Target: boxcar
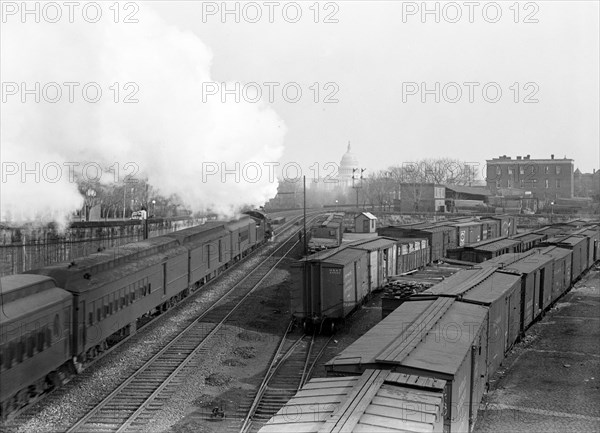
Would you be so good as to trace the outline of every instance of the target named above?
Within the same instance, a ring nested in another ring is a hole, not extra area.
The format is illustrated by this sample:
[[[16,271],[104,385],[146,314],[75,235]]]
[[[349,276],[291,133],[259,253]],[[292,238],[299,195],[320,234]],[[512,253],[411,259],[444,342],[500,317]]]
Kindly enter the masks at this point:
[[[487,370],[489,377],[495,372],[502,362],[506,353],[513,345],[519,336],[521,316],[520,312],[521,300],[521,276],[496,272],[494,267],[487,268],[463,270],[417,295],[413,295],[414,299],[433,295],[451,297],[484,306],[489,309],[487,329],[488,352],[487,357]]]
[[[518,252],[522,252],[527,251],[539,245],[546,239],[546,235],[539,233],[529,232],[517,234],[509,238],[520,242],[520,244],[516,250]]]
[[[319,326],[328,331],[333,331],[337,324],[341,321],[364,300],[368,293],[368,280],[367,257],[366,251],[342,247],[325,252],[313,254],[293,265],[292,276],[293,285],[292,292],[292,315],[306,327]]]
[[[379,228],[376,230],[380,236],[385,236],[400,239],[416,238],[419,239],[427,239],[430,250],[430,256],[428,260],[429,263],[438,261],[446,257],[446,250],[453,247],[453,243],[451,238],[451,234],[454,229],[449,226],[423,225],[418,226],[391,226]]]
[[[349,248],[363,250],[367,253],[368,269],[368,293],[372,292],[384,284],[389,276],[395,274],[397,255],[397,242],[394,238],[378,237],[377,238],[353,242]]]
[[[587,238],[587,257],[586,268],[590,268],[598,259],[598,254],[600,246],[600,231],[599,226],[592,226],[588,227],[585,227],[572,233],[575,235],[583,236]]]
[[[71,358],[71,348],[70,344],[72,297],[70,293],[57,287],[52,279],[44,276],[23,274],[7,276],[0,279],[0,288],[2,292],[2,308],[0,308],[0,418],[28,403],[30,395],[41,393],[45,388],[46,377]]]
[[[482,241],[477,243],[465,245],[461,250],[454,250],[453,255],[455,259],[477,263],[485,261],[503,254],[519,251],[520,241],[505,238]]]
[[[572,250],[561,248],[554,246],[550,246],[541,249],[541,253],[553,257],[553,280],[551,300],[550,302],[552,303],[568,290],[571,284],[572,279],[571,268],[571,262]]]
[[[474,304],[456,301],[450,298],[440,298],[433,300],[417,300],[406,302],[335,357],[326,363],[328,374],[357,374],[369,369],[386,369],[394,372],[446,380],[447,408],[444,421],[444,431],[455,432],[470,431],[477,415],[477,409],[487,381],[486,363],[487,345],[487,308]]]
[[[521,276],[522,280],[521,297],[521,333],[523,333],[535,319],[539,317],[542,312],[551,302],[552,293],[553,261],[552,257],[538,253],[529,255],[513,263],[498,271],[510,273]]]
[[[300,390],[260,429],[258,433],[271,433],[300,432],[309,433],[341,431],[346,432],[439,432],[443,431],[444,410],[447,406],[445,390],[446,382],[442,380],[391,372],[387,370],[367,370],[361,375],[312,379]]]
[[[587,239],[585,236],[573,235],[566,235],[568,236],[563,236],[551,238],[544,242],[544,245],[553,245],[572,250],[571,263],[572,281],[574,282],[578,280],[582,274],[587,268],[587,258],[588,250]]]
[[[481,240],[481,223],[475,222],[468,222],[464,223],[460,223],[453,225],[456,227],[458,243],[458,246],[463,246],[467,244],[478,242]]]
[[[397,265],[396,274],[404,274],[424,267],[431,262],[429,262],[430,251],[426,239],[418,239],[411,238],[407,239],[397,239],[398,244],[397,249]]]

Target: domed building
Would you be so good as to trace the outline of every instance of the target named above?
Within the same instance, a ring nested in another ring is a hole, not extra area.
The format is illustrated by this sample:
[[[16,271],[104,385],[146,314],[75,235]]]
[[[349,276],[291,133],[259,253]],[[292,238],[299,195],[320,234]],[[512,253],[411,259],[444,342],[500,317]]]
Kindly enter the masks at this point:
[[[338,175],[339,185],[342,187],[352,187],[352,183],[353,171],[355,169],[359,170],[356,178],[360,177],[360,168],[357,157],[351,152],[351,146],[349,141],[347,151],[342,157],[340,162]]]

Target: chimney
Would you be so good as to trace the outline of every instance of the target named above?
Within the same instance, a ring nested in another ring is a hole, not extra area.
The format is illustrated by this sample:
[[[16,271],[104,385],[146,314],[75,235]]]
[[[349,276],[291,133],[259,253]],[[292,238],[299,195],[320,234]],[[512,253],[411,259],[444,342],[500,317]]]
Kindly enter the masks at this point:
[[[517,160],[521,160],[521,156],[517,156],[517,158],[516,156]]]
[[[554,154],[551,154],[551,159],[554,159]]]
[[[528,154],[525,159],[529,160],[530,158],[530,154]]]

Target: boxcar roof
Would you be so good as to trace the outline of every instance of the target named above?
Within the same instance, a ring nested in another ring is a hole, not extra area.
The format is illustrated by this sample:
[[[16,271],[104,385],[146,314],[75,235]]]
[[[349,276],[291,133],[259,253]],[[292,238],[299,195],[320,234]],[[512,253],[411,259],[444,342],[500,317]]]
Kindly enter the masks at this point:
[[[360,240],[352,242],[349,246],[353,248],[357,248],[369,250],[376,250],[382,248],[387,248],[395,244],[399,241],[397,239],[385,237],[376,237],[378,238],[364,240]]]
[[[520,276],[498,272],[494,272],[491,277],[485,280],[480,284],[473,287],[464,293],[462,297],[463,299],[487,304],[493,302],[499,298],[503,297],[509,291],[516,287],[520,287]]]
[[[512,264],[513,263],[535,253],[534,249],[529,251],[517,253],[506,253],[498,256],[485,261],[478,265],[485,266],[500,266],[500,267]]]
[[[434,431],[434,425],[441,427],[444,409],[443,392],[446,381],[390,372],[386,370],[366,370],[361,376],[353,376],[312,379],[293,397],[261,428],[260,433],[284,433],[288,432],[329,433],[334,431],[355,432],[370,432],[374,431],[401,432],[416,431],[421,432]]]
[[[540,250],[542,254],[547,254],[551,256],[556,259],[558,258],[562,258],[568,256],[572,254],[571,250],[563,248],[561,248],[557,246],[549,246],[547,247],[541,248]]]
[[[365,255],[364,251],[351,248],[344,248],[330,256],[326,258],[321,260],[322,263],[332,264],[343,265],[353,262],[357,260],[361,257]]]
[[[425,372],[452,376],[456,374],[487,317],[487,308],[478,305],[456,301],[451,298],[439,298],[435,300],[410,300],[401,305],[383,320],[334,358],[326,363],[326,367],[331,370],[342,370],[346,367],[374,366],[378,368],[393,368],[399,366],[421,370]]]
[[[569,245],[573,246],[585,241],[587,239],[583,236],[579,235],[573,235],[557,240],[558,245],[562,244]]]
[[[493,252],[512,247],[521,243],[522,242],[518,240],[504,239],[499,239],[486,244],[480,246],[474,247],[475,243],[468,246],[479,251],[489,251]]]
[[[541,254],[539,250],[536,250],[537,254],[532,254],[517,261],[504,268],[506,270],[511,271],[515,271],[521,273],[530,273],[542,267],[548,263],[553,261],[553,258],[547,255]]]
[[[476,286],[492,276],[495,271],[495,267],[491,267],[481,268],[465,269],[458,272],[423,292],[423,294],[431,294],[451,296],[460,295]]]

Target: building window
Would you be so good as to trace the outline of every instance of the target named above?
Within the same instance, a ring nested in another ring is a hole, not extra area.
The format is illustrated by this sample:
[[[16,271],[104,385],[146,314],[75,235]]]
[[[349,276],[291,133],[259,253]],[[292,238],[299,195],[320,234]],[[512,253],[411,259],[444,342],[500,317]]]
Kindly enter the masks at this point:
[[[557,175],[561,173],[561,168],[560,166],[556,166],[556,173]]]
[[[507,187],[510,188],[512,187],[512,183],[511,179],[508,179],[507,182]]]
[[[548,188],[549,186],[549,180],[547,179],[545,179],[545,188]]]
[[[508,175],[512,175],[513,173],[513,169],[512,167],[508,167]]]
[[[525,173],[525,167],[521,166],[520,165],[519,170],[520,175],[524,175]]]
[[[501,168],[500,166],[496,166],[496,173],[497,175],[501,175]]]
[[[545,166],[545,174],[549,174],[549,166]]]
[[[561,187],[560,183],[560,179],[557,179],[556,182],[556,188],[560,188]]]
[[[500,182],[498,179],[496,182],[496,188],[500,188],[501,186]]]

